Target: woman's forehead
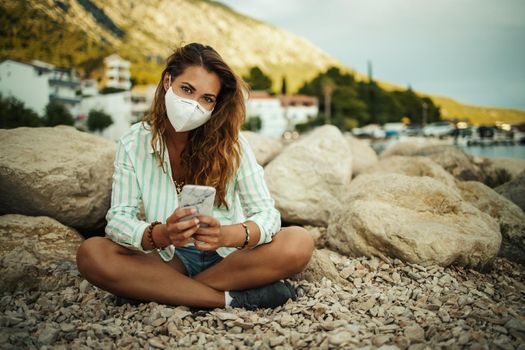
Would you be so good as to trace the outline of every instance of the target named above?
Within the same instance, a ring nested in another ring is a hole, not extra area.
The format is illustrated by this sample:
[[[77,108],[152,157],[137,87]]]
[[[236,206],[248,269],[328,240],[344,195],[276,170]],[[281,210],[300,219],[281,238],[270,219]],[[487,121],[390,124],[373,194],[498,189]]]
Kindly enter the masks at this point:
[[[211,72],[200,66],[188,66],[182,73],[182,74],[176,77],[175,81],[179,83],[186,82],[190,84],[195,88],[197,92],[202,93],[208,93],[217,96],[220,91],[221,85],[219,76],[215,73]]]

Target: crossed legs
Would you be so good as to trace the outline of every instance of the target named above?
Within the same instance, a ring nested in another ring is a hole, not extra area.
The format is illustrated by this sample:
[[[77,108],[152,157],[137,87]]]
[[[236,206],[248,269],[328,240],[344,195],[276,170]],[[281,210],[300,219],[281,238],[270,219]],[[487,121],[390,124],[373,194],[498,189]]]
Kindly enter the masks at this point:
[[[233,252],[221,261],[190,279],[186,274],[185,267],[176,256],[168,263],[164,262],[156,252],[146,254],[128,249],[115,243],[107,238],[95,237],[88,239],[82,243],[77,252],[77,265],[80,272],[89,282],[116,295],[136,299],[174,305],[181,305],[214,308],[225,306],[224,291],[237,290],[258,287],[286,277],[290,277],[303,270],[310,259],[314,248],[314,243],[309,233],[300,226],[283,227],[273,238],[271,242],[249,250]]]

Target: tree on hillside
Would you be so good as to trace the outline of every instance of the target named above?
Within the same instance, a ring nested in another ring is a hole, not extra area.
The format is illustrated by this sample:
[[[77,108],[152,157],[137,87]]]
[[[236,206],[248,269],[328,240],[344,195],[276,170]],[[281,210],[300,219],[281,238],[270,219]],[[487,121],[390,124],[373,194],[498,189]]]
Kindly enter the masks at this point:
[[[100,94],[109,94],[121,92],[127,91],[126,89],[113,87],[104,87],[104,88],[100,90]]]
[[[344,73],[337,67],[331,67],[325,72],[321,73],[309,82],[305,83],[299,90],[300,93],[317,96],[320,102],[319,109],[321,115],[342,130],[347,130],[357,123],[361,126],[370,123],[383,124],[389,122],[400,122],[403,116],[407,116],[413,121],[419,122],[422,118],[423,108],[423,102],[426,106],[427,122],[440,120],[440,108],[435,106],[430,98],[426,97],[422,98],[418,96],[409,88],[405,91],[387,91],[381,88],[373,79],[357,82],[352,74]],[[320,121],[316,119],[303,126],[314,125]]]
[[[334,81],[330,78],[326,76],[321,80],[321,85],[324,101],[324,106],[325,124],[331,124],[331,100],[334,89],[336,87]]]
[[[23,102],[11,96],[4,98],[0,93],[0,128],[7,129],[15,128],[24,126],[27,127],[38,127],[43,126],[43,122],[39,117],[32,109],[26,108]]]
[[[382,89],[379,86],[375,81],[371,80],[367,81],[362,81],[358,83],[358,88],[359,98],[366,104],[366,108],[369,115],[370,116],[369,121],[373,123],[383,124],[389,122],[400,121],[400,119],[404,114],[404,108],[400,102],[392,93]]]
[[[243,77],[244,81],[249,85],[252,90],[261,90],[270,92],[272,85],[272,81],[270,77],[263,73],[261,69],[256,66],[251,68],[248,75]]]
[[[286,78],[284,75],[282,79],[281,89],[281,93],[282,95],[286,95],[287,93],[287,85]]]
[[[336,67],[331,67],[325,72],[320,74],[311,81],[304,84],[298,91],[301,93],[318,97],[320,102],[319,109],[322,113],[323,117],[331,123],[347,131],[349,126],[358,123],[365,123],[368,119],[368,115],[366,106],[360,99],[357,90],[357,85],[353,76],[348,73],[342,73],[340,69]],[[330,89],[332,91],[331,95],[327,96]]]
[[[87,125],[89,130],[93,132],[94,131],[102,131],[114,123],[110,115],[106,114],[103,110],[90,110],[87,121]]]
[[[352,122],[357,121],[364,124],[369,121],[369,115],[367,112],[366,104],[359,98],[357,91],[354,87],[346,85],[338,86],[334,91],[332,99],[333,101],[333,124],[339,127],[343,130],[348,130],[347,125],[350,125],[344,119],[352,119]]]
[[[427,123],[441,120],[440,112],[440,108],[434,105],[433,101],[430,98],[426,97],[421,98],[417,96],[411,88],[412,87],[408,87],[406,91],[396,91],[392,92],[393,96],[398,100],[403,108],[403,114],[410,118],[413,122],[418,123],[422,123],[423,119],[424,103],[426,104],[426,111]]]
[[[250,116],[241,127],[241,130],[244,130],[256,132],[260,130],[262,127],[262,119],[258,116]]]
[[[50,126],[50,127],[58,125],[69,125],[74,126],[74,121],[73,117],[66,107],[61,103],[57,101],[50,101],[46,106],[46,110],[44,118],[44,122],[46,126]]]

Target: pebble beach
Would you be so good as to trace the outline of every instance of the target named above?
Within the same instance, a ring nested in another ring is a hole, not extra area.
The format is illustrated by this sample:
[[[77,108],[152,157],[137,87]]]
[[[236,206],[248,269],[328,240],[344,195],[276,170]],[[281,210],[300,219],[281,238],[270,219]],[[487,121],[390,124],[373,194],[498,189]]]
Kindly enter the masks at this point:
[[[81,277],[73,264],[64,263],[51,269],[37,290],[2,295],[0,302],[0,346],[4,349],[156,349],[183,348],[230,349],[248,348],[267,349],[326,349],[345,348],[368,349],[525,349],[525,267],[498,257],[491,271],[484,272],[456,267],[425,266],[404,263],[399,260],[363,257],[350,259],[333,253],[331,258],[343,279],[348,282],[342,285],[325,278],[318,282],[292,281],[299,298],[275,309],[262,309],[254,311],[235,309],[191,310],[187,307],[162,305],[155,303],[116,306],[112,295],[91,285]]]

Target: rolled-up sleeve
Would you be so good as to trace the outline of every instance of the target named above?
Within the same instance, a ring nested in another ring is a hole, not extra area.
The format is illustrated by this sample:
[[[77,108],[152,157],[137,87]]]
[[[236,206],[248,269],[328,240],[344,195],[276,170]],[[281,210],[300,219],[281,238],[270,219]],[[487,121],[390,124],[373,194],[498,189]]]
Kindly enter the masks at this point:
[[[257,245],[271,242],[273,236],[281,229],[281,214],[275,207],[275,202],[268,189],[264,177],[264,169],[257,161],[253,152],[247,140],[241,134],[239,138],[241,149],[241,160],[239,169],[236,179],[236,188],[244,213],[248,220],[255,222],[258,226],[260,231],[260,237]]]
[[[120,139],[117,144],[117,148],[116,157],[114,163],[114,169],[111,199],[111,206],[106,215],[107,225],[105,229],[106,236],[115,242],[131,249],[138,250],[144,252],[150,252],[153,250],[143,250],[142,243],[143,232],[150,223],[137,219],[142,194],[138,184],[134,168],[128,153],[123,143]]]

